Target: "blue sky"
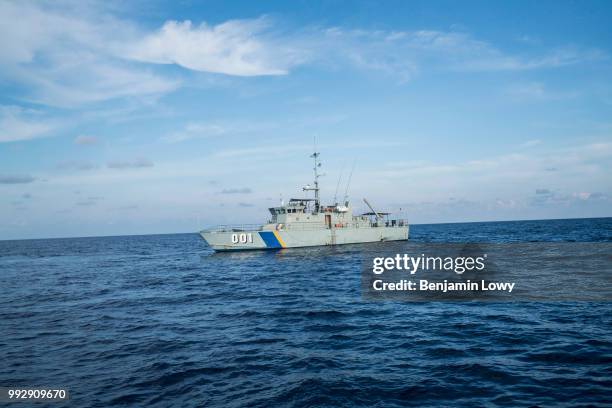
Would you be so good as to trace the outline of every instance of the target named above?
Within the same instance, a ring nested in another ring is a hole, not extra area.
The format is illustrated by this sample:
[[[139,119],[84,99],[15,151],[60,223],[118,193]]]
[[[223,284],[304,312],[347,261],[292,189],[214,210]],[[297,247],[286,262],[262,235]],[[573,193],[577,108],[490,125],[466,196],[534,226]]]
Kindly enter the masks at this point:
[[[356,163],[349,194],[358,210],[363,196],[381,209],[398,212],[414,223],[612,216],[612,27],[612,5],[608,2],[341,2],[227,2],[223,1],[177,2],[2,1],[0,9],[0,239],[196,231],[210,224],[266,221],[268,208],[283,198],[301,195],[300,187],[311,181],[310,154],[315,136],[324,161],[323,198],[331,201],[341,172],[345,183],[351,166]]]

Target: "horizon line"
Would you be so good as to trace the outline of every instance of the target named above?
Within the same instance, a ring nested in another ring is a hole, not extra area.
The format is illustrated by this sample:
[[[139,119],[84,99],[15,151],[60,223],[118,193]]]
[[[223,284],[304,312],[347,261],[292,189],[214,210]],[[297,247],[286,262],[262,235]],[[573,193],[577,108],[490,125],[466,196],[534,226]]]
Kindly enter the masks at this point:
[[[157,233],[141,234],[127,234],[105,235],[68,236],[60,237],[21,238],[5,239],[0,237],[0,242],[13,241],[41,240],[64,239],[80,239],[101,238],[124,237],[152,236],[163,235],[169,235],[198,234],[200,231],[192,231],[188,232]],[[459,224],[487,223],[514,222],[539,221],[550,221],[573,220],[578,220],[601,219],[612,218],[612,216],[604,216],[602,217],[585,217],[563,218],[526,219],[506,220],[474,221],[441,222],[429,223],[421,223],[409,224],[409,227],[416,225],[436,225]]]

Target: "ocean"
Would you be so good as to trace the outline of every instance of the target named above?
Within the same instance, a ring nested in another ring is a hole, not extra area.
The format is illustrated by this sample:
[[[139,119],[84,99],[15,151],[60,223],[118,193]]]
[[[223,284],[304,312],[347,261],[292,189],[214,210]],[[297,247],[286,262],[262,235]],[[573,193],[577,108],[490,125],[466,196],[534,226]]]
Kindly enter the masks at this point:
[[[2,282],[0,308],[0,386],[64,387],[69,390],[70,401],[48,403],[50,407],[167,406],[291,407],[312,406],[600,406],[612,404],[612,303],[575,302],[517,303],[366,301],[360,293],[360,269],[363,250],[373,251],[402,243],[390,243],[216,254],[195,234],[0,241],[0,275]],[[597,219],[412,225],[410,240],[426,242],[612,242],[612,218]]]

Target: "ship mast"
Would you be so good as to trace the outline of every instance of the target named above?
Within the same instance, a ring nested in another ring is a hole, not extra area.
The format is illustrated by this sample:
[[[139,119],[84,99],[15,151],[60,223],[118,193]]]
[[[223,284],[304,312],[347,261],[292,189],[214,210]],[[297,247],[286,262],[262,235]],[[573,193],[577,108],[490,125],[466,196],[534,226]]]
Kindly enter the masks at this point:
[[[314,213],[318,213],[320,208],[319,186],[318,179],[323,174],[319,174],[318,170],[321,165],[319,161],[319,157],[320,153],[315,151],[310,157],[314,159],[314,165],[313,169],[314,173],[314,186],[306,185],[308,186],[303,187],[303,191],[315,191],[315,198]]]
[[[314,187],[313,189],[315,193],[315,213],[317,213],[318,212],[320,207],[319,188],[318,180],[320,176],[318,172],[318,168],[322,165],[319,161],[319,157],[320,153],[315,151],[311,156],[314,160],[314,165],[313,169],[314,173]]]

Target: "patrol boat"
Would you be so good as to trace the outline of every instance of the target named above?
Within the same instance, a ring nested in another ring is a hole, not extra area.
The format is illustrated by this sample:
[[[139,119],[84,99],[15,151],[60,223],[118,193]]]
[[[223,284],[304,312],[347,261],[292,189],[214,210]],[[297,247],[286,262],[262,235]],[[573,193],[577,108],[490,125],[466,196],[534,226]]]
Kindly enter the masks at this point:
[[[314,191],[314,198],[291,198],[287,204],[281,202],[281,206],[270,208],[271,218],[265,225],[223,225],[200,231],[201,236],[215,251],[227,251],[289,248],[374,242],[407,240],[409,233],[409,221],[402,219],[389,219],[389,213],[375,211],[364,197],[364,201],[371,211],[360,215],[354,215],[346,194],[343,205],[337,203],[329,206],[321,206],[319,198],[319,153],[315,152],[311,156],[314,160],[314,184],[303,187],[303,191]]]

